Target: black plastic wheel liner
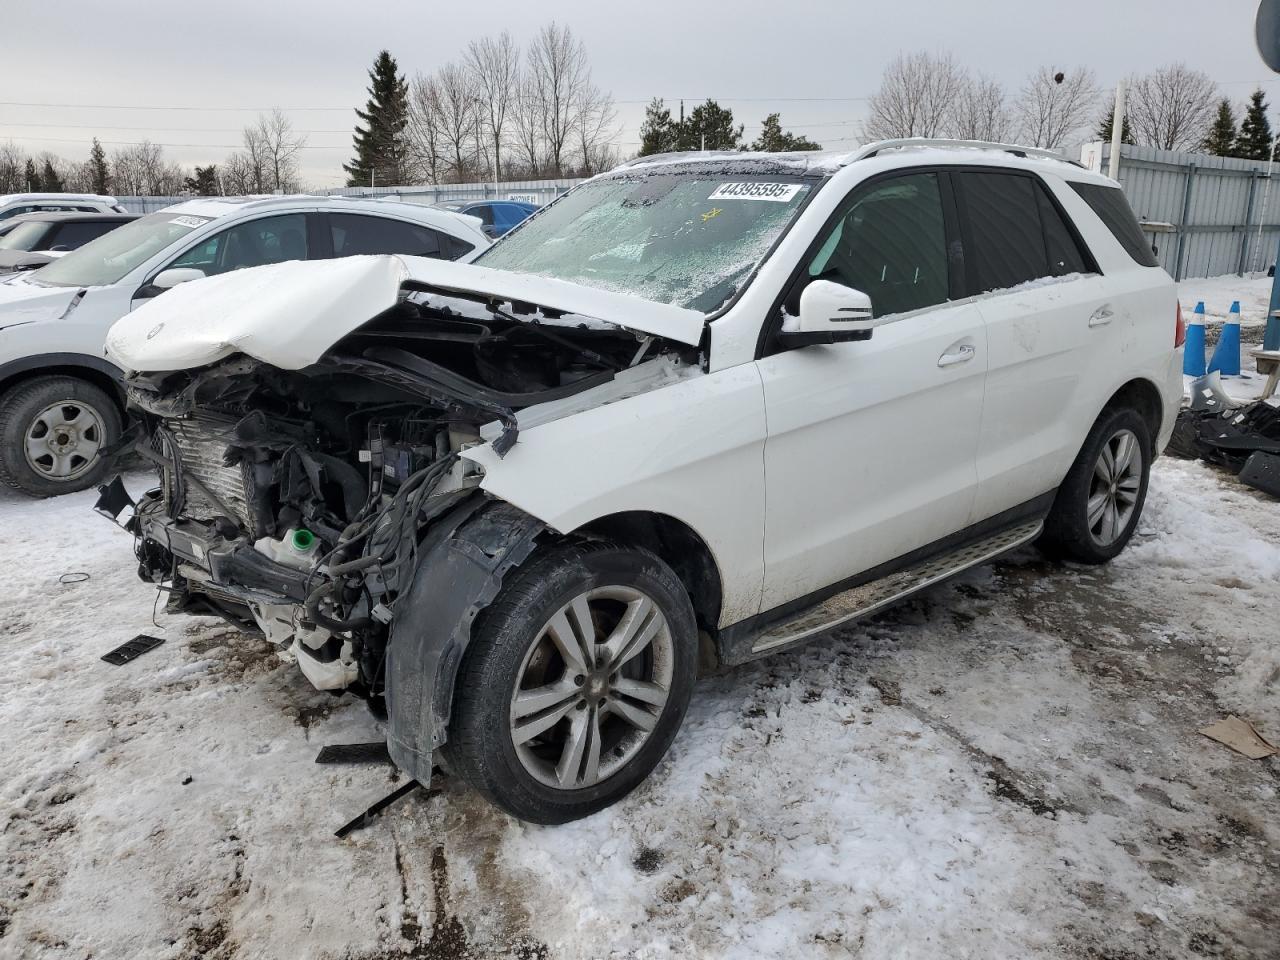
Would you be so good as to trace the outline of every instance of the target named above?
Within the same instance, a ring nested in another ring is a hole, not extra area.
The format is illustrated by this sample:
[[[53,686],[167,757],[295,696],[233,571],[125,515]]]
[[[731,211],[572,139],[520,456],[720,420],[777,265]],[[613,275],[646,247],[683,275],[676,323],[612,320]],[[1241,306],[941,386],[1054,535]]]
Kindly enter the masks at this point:
[[[511,505],[477,495],[434,523],[419,549],[419,560],[413,583],[393,622],[387,651],[386,696],[389,711],[388,750],[396,766],[425,785],[430,782],[434,750],[444,743],[457,674],[476,617],[497,595],[507,572],[527,559],[546,524]]]

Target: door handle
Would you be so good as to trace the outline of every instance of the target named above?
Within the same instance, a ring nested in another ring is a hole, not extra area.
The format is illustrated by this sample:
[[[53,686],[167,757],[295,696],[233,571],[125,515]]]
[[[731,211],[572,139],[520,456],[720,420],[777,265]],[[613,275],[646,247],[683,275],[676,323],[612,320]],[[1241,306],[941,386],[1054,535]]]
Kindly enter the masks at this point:
[[[944,353],[939,359],[937,365],[942,368],[970,361],[976,356],[976,348],[971,344],[962,344]]]
[[[1094,311],[1089,320],[1089,326],[1094,327],[1109,324],[1114,317],[1114,312],[1110,304],[1104,304]]]

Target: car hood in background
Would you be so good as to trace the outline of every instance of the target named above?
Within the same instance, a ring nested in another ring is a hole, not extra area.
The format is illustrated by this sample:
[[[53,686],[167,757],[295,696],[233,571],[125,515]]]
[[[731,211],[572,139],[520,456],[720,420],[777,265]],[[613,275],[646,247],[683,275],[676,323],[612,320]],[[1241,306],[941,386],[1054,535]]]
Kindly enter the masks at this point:
[[[19,270],[30,269],[47,264],[56,258],[57,254],[46,252],[40,252],[13,250],[0,250],[0,273],[6,273]]]
[[[395,304],[405,292],[419,291],[519,302],[605,322],[693,345],[701,340],[705,319],[699,312],[561,281],[460,263],[415,257],[377,256],[321,261],[298,261],[244,270],[182,284],[146,303],[111,326],[106,343],[107,352],[120,366],[133,371],[159,372],[204,366],[238,352],[283,369],[298,369],[313,364],[335,342]]]

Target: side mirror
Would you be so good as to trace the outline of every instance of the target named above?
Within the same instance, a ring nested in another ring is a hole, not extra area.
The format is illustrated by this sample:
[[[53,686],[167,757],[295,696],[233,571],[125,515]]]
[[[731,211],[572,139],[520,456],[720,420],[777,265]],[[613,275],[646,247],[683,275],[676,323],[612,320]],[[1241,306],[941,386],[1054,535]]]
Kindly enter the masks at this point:
[[[778,337],[783,346],[790,347],[868,340],[875,325],[870,297],[862,291],[827,280],[815,279],[808,284],[801,294],[798,317],[786,317]]]
[[[168,290],[180,284],[205,277],[204,271],[197,268],[190,268],[180,267],[167,269],[161,272],[152,280],[151,285],[159,290]]]
[[[206,277],[204,272],[196,268],[170,268],[159,273],[149,282],[140,287],[134,295],[134,300],[152,298],[179,284]]]

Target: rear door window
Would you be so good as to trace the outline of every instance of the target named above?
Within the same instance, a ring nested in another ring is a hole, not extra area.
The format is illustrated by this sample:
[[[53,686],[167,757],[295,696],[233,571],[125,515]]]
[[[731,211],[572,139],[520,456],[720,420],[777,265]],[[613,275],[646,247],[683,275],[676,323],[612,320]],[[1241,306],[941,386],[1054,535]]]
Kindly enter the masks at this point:
[[[350,214],[329,214],[334,256],[341,257],[357,255],[397,254],[449,259],[453,259],[450,250],[442,244],[440,233],[420,225],[379,217]]]
[[[1142,266],[1153,267],[1159,265],[1153,250],[1143,234],[1140,225],[1121,188],[1071,181],[1070,186],[1090,207],[1134,260]]]
[[[1094,270],[1088,257],[1043,184],[1033,176],[1008,173],[966,170],[955,174],[964,241],[964,252],[969,294],[979,294],[1013,287],[1042,278],[1061,277]]]
[[[51,241],[52,245],[69,250],[76,249],[85,243],[104,234],[120,224],[116,222],[72,222],[61,224]]]

